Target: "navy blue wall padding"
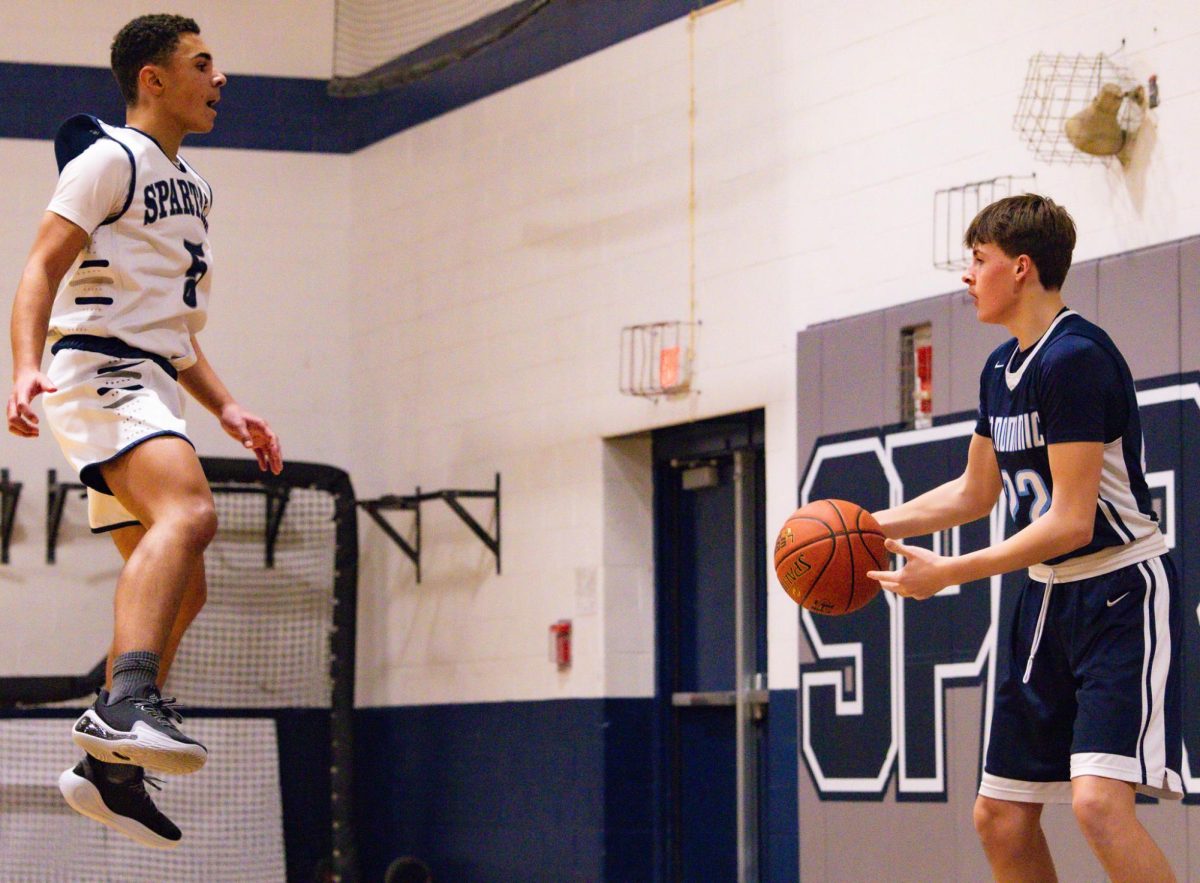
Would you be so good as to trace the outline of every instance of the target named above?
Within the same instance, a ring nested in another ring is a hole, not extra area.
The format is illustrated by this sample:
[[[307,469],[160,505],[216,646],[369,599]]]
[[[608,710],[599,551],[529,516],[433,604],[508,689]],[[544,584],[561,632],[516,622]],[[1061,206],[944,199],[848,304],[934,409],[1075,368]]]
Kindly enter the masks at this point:
[[[356,824],[362,880],[379,880],[394,857],[412,854],[429,864],[436,880],[471,881],[653,880],[653,786],[652,699],[582,699],[360,709],[356,713]]]
[[[331,836],[330,715],[327,709],[287,709],[275,712],[277,732],[281,801],[285,810],[283,814],[283,829],[288,881],[307,881],[314,878],[315,870],[331,853]]]
[[[797,827],[798,807],[798,692],[793,690],[770,690],[766,769],[766,789],[765,831],[766,855],[760,859],[760,869],[768,883],[799,883],[799,839]]]
[[[222,95],[216,127],[210,135],[193,136],[184,145],[250,149],[349,154],[384,138],[681,17],[716,0],[556,0],[514,32],[471,57],[390,92],[365,98],[337,99],[326,94],[326,80],[233,74]],[[0,138],[51,139],[62,121],[83,110],[117,126],[124,122],[124,106],[108,68],[0,62]],[[444,45],[468,43],[482,34],[487,26],[476,23],[409,54],[405,59],[420,60],[436,53]],[[97,54],[106,52],[107,40],[97,40]]]
[[[653,699],[572,700],[360,709],[356,712],[356,827],[363,880],[380,879],[394,857],[413,854],[430,864],[437,880],[565,880],[650,881],[658,878],[655,863]],[[766,794],[766,855],[761,857],[763,878],[771,883],[794,883],[798,880],[797,783],[797,695],[795,690],[772,690],[770,698]]]
[[[603,744],[604,819],[603,828],[604,843],[603,880],[649,880],[656,843],[653,813],[655,794],[654,760],[657,755],[653,742],[654,710],[653,699],[604,699]]]

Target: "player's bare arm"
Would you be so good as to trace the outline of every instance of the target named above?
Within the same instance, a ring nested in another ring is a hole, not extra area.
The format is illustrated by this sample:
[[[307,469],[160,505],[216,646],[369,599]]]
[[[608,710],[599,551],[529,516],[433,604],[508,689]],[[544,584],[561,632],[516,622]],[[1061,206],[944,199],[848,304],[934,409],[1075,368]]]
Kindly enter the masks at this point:
[[[873,513],[884,533],[894,539],[924,535],[973,521],[987,515],[993,507],[1002,489],[1000,474],[991,440],[974,433],[969,444],[967,464],[962,474],[956,478],[898,506]]]
[[[1063,555],[1089,543],[1092,537],[1104,449],[1101,442],[1069,442],[1049,445],[1047,450],[1053,482],[1053,493],[1049,509],[1039,518],[1001,543],[961,556],[941,556],[923,548],[910,546],[889,538],[887,549],[908,559],[904,566],[895,571],[872,571],[867,576],[879,580],[884,588],[904,596],[920,600],[930,597],[949,585],[956,585],[1027,567]]]
[[[9,432],[22,437],[38,437],[38,419],[31,406],[33,399],[41,393],[54,391],[53,383],[40,370],[52,303],[60,282],[87,241],[87,233],[73,223],[52,212],[46,212],[40,224],[15,295],[10,330],[13,361],[13,387],[7,405],[7,417]]]
[[[225,432],[245,447],[254,451],[261,470],[279,474],[283,465],[279,439],[265,419],[247,411],[240,406],[221,380],[206,357],[196,336],[192,334],[191,339],[197,359],[194,365],[180,373],[179,382],[200,404],[217,417]]]

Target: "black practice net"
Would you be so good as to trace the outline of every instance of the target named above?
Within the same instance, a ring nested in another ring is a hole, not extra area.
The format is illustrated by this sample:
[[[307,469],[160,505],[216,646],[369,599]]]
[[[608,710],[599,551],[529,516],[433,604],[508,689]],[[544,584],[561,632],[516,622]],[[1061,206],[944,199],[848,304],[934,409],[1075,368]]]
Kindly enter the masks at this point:
[[[147,849],[70,810],[57,790],[58,775],[81,756],[70,740],[70,722],[92,699],[103,668],[72,678],[0,678],[0,881],[247,881],[358,879],[351,823],[353,660],[357,549],[354,495],[346,473],[328,466],[289,463],[279,478],[261,473],[253,461],[204,458],[219,515],[219,532],[206,554],[209,600],[184,639],[163,693],[182,702],[186,731],[209,747],[206,767],[195,775],[167,778],[163,792],[152,792],[157,804],[185,832],[182,844],[172,851]]]

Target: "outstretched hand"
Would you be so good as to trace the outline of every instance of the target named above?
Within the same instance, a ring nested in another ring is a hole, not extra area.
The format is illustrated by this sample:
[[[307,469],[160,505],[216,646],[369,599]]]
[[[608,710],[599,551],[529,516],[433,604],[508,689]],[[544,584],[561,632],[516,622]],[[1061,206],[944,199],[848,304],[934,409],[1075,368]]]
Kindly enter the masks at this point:
[[[908,559],[904,565],[893,571],[871,571],[866,574],[868,578],[879,581],[883,588],[898,595],[924,601],[954,582],[947,568],[949,559],[922,547],[907,545],[893,539],[887,539],[884,544],[887,550]]]
[[[253,450],[261,470],[277,475],[282,471],[283,465],[280,443],[277,436],[264,419],[244,410],[235,403],[224,406],[220,414],[220,424],[227,434],[239,442],[246,448]]]
[[[34,438],[39,435],[39,419],[31,406],[32,400],[42,393],[57,392],[56,388],[47,376],[39,371],[23,373],[16,378],[7,405],[7,419],[9,432],[20,437]]]

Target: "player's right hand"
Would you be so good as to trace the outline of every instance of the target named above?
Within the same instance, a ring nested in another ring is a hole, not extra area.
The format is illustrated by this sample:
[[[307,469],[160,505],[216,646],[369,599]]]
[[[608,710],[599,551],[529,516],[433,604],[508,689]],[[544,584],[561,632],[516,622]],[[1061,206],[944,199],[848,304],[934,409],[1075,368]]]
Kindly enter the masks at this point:
[[[56,392],[56,388],[47,376],[38,370],[17,375],[7,405],[7,419],[9,432],[20,437],[34,438],[39,435],[38,418],[31,406],[32,400],[41,393]]]

